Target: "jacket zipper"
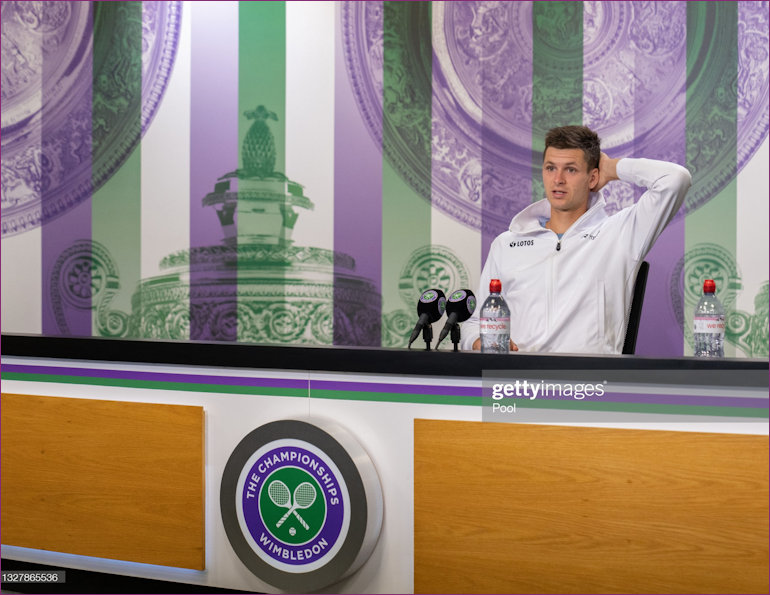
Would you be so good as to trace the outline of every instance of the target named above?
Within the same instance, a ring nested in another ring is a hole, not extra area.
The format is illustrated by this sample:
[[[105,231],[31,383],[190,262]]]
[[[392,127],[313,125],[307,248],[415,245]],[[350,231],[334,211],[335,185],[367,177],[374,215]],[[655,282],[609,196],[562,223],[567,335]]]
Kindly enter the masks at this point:
[[[580,220],[584,218],[595,209],[597,209],[597,205],[595,203],[591,208],[586,211],[573,225],[570,229],[571,230],[574,225],[578,223]],[[561,249],[562,238],[558,238],[557,241],[556,250],[558,253]]]

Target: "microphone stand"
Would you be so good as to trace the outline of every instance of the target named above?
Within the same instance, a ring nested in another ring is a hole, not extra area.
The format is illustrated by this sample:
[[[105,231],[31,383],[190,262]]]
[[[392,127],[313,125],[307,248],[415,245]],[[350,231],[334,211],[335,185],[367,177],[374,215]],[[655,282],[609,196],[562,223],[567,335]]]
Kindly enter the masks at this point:
[[[432,324],[428,324],[423,327],[422,335],[423,333],[423,338],[426,344],[426,352],[431,350],[430,344],[433,339]]]
[[[453,351],[458,353],[458,345],[460,341],[461,336],[460,327],[459,323],[455,322],[451,329],[450,333],[450,337],[452,342],[454,346]]]

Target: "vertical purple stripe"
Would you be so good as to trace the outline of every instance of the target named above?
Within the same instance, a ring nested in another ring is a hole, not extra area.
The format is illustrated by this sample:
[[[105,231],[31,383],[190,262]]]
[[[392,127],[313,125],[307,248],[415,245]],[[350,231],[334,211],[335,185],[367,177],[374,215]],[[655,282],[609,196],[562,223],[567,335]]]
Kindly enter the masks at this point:
[[[207,264],[201,248],[222,246],[223,234],[214,207],[202,207],[203,198],[213,190],[218,178],[238,168],[238,2],[198,2],[188,4],[192,33],[191,63],[190,168],[190,286],[191,340],[210,340],[220,338],[211,331],[212,309],[218,304],[231,302],[235,308],[237,286],[234,271],[224,268],[224,259]]]
[[[498,79],[501,75],[499,60],[485,55],[481,56],[479,68],[479,89],[474,91],[481,100],[480,150],[481,156],[481,248],[482,267],[486,260],[492,241],[501,233],[507,230],[511,219],[522,209],[531,204],[533,189],[532,184],[531,149],[533,116],[532,95],[519,90],[531,89],[533,82],[533,44],[532,19],[528,18],[527,22],[517,24],[518,30],[528,30],[529,34],[517,40],[518,48],[522,55],[508,56],[506,76],[511,79],[506,84],[517,90],[512,105],[505,105],[500,96]],[[525,10],[509,9],[510,17],[526,15],[531,18],[532,7]],[[481,11],[478,2],[468,2],[469,8],[474,14]],[[522,130],[528,130],[526,136],[521,134]]]
[[[764,72],[765,82],[768,74],[767,25],[767,3],[763,4],[750,0],[742,0],[737,3],[738,17],[738,102],[737,117],[738,171],[744,167],[761,142],[761,135],[767,136],[767,127],[755,125],[757,121],[751,117],[758,106],[767,114],[769,109],[767,87],[763,93],[758,83],[757,71]],[[745,152],[750,147],[750,153]],[[761,68],[760,61],[764,64]]]
[[[42,285],[42,334],[47,335],[67,335],[90,336],[92,332],[90,261],[92,179],[89,167],[72,192],[73,196],[65,196],[63,201],[55,180],[41,190],[41,263]],[[89,72],[84,74],[81,80],[89,81],[88,87],[80,96],[79,104],[71,107],[70,118],[84,127],[77,133],[83,137],[82,142],[89,145],[86,150],[91,160],[91,148],[92,88],[90,84],[92,78],[93,46],[92,42],[86,51],[90,54],[83,60],[84,66]],[[41,144],[43,155],[49,155],[52,147],[57,143],[52,134],[68,130],[56,116],[46,111],[44,103],[41,121]],[[55,95],[47,86],[60,82],[47,74],[55,68],[59,58],[54,50],[49,53],[43,52],[42,75],[42,99]],[[87,187],[88,198],[84,199],[64,216],[58,216],[58,210],[66,207],[67,198],[74,200],[74,194],[80,191]],[[89,20],[83,37],[93,37],[93,4],[89,3]],[[45,37],[50,36],[53,48],[57,33],[42,33]],[[51,154],[49,162],[58,163]]]
[[[686,164],[686,40],[687,2],[645,3],[585,3],[583,68],[584,72],[584,123],[597,131],[603,141],[603,148],[611,157],[632,157],[656,159]],[[671,306],[670,278],[684,251],[684,217],[680,216],[670,223],[646,258],[650,267],[636,351],[639,355],[682,356],[684,338]],[[626,183],[614,183],[603,191],[611,206],[629,206],[631,194],[637,201],[645,190]],[[663,23],[667,25],[658,31],[655,26]],[[665,105],[661,105],[660,97],[666,97]],[[613,200],[622,200],[621,205],[613,204]]]
[[[684,343],[682,331],[674,316],[671,304],[671,279],[678,261],[684,254],[684,215],[673,220],[659,238],[646,258],[650,264],[650,268],[636,349],[636,355],[664,357],[678,357],[683,355]],[[682,134],[682,145],[670,149],[682,152],[682,159],[676,158],[677,163],[684,163],[684,128]]]
[[[373,141],[362,118],[347,73],[342,45],[344,41],[339,18],[337,21],[335,59],[334,199],[334,250],[336,255],[334,273],[334,344],[379,346],[381,334],[382,252],[382,151]],[[346,267],[345,254],[355,260],[354,272]],[[366,311],[366,321],[355,314]],[[361,278],[359,284],[354,277]],[[375,127],[382,128],[381,122]]]
[[[493,193],[495,186],[489,183],[496,179],[494,153],[492,145],[492,133],[488,116],[493,107],[488,100],[482,88],[478,90],[478,95],[481,99],[481,122],[479,126],[480,141],[478,147],[480,153],[481,175],[481,267],[485,265],[492,242],[496,236],[503,231],[495,220],[493,207],[494,201]],[[480,70],[482,74],[479,82],[487,80],[490,74],[489,69],[484,66],[487,62],[483,61]],[[516,213],[511,213],[512,218]]]
[[[678,262],[684,256],[685,226],[684,209],[667,227],[645,259],[650,263],[650,268],[636,349],[638,355],[665,357],[683,356],[684,339],[671,307],[671,279]],[[643,92],[646,86],[660,85],[657,80],[644,78],[656,76],[656,68],[644,68],[638,62],[634,70],[634,104],[636,145],[644,144],[644,154],[635,156],[686,164],[686,35],[681,38],[681,51],[677,53],[680,58],[672,62],[668,68],[667,81],[674,81],[672,88],[678,89],[675,100],[667,108],[678,112],[674,120],[668,123],[665,131],[655,129],[653,123],[640,120],[648,107],[649,97]],[[682,1],[667,3],[671,11],[669,25],[672,29],[686,31],[687,13],[687,3]],[[653,56],[643,56],[646,61],[657,59]],[[640,50],[636,48],[637,60],[641,59]]]

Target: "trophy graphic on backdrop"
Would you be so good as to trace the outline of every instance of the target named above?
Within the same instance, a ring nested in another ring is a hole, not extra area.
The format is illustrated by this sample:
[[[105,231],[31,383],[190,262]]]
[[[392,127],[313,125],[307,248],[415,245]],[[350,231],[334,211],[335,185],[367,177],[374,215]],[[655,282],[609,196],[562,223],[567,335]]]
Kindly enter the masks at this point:
[[[267,122],[278,118],[263,106],[245,113],[253,122],[243,142],[243,168],[222,175],[215,183],[214,190],[202,198],[202,204],[215,210],[224,235],[221,244],[179,251],[164,258],[160,264],[164,274],[141,281],[132,300],[134,336],[151,339],[183,339],[263,343],[332,344],[336,335],[338,343],[358,345],[379,344],[379,293],[370,281],[354,275],[355,262],[351,256],[325,249],[294,245],[292,231],[299,215],[296,208],[313,209],[313,203],[304,194],[303,186],[274,169],[276,161],[275,140]]]

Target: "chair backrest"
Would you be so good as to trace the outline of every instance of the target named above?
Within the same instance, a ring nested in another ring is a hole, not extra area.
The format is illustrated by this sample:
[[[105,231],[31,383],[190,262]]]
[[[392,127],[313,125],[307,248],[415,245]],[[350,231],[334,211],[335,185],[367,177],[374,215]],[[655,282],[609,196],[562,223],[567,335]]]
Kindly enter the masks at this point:
[[[649,262],[643,261],[640,267],[636,278],[631,306],[629,314],[622,354],[634,354],[635,350],[646,286],[649,268]]]

